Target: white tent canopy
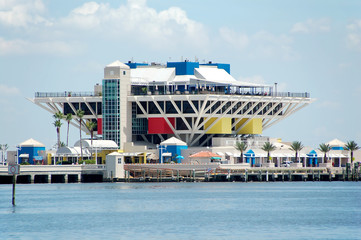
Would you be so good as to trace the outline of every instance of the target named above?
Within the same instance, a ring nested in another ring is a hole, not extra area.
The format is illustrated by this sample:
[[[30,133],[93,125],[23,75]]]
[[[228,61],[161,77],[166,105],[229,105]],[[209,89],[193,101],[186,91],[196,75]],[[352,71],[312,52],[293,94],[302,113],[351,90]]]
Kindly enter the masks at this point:
[[[80,147],[62,147],[57,150],[56,155],[61,156],[73,157],[77,157],[81,156],[81,151]],[[91,155],[88,149],[84,148],[83,149],[83,155],[84,157],[88,157],[91,156]]]
[[[45,145],[37,141],[32,138],[29,139],[19,144],[22,147],[45,147]]]
[[[330,141],[325,144],[328,144],[332,147],[344,147],[345,145],[346,144],[338,139],[334,139]]]
[[[187,143],[184,142],[174,137],[172,137],[160,143],[160,145],[165,146],[163,145],[179,146],[187,146]]]
[[[114,141],[110,140],[93,140],[93,144],[91,144],[91,140],[82,140],[82,144],[83,148],[89,148],[106,149],[117,149],[119,148],[117,144]],[[76,147],[80,147],[80,141],[78,141],[73,145]]]

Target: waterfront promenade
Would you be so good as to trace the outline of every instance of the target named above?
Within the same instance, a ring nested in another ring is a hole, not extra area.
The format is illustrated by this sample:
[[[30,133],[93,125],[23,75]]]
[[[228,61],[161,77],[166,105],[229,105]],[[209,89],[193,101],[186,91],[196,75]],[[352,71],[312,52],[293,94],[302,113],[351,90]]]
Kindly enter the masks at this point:
[[[255,181],[353,181],[357,181],[361,180],[360,172],[356,169],[352,170],[340,167],[332,167],[328,168],[324,167],[250,167],[239,164],[230,165],[214,164],[124,164],[125,178],[106,178],[106,165],[20,165],[20,173],[17,177],[17,183],[66,183],[89,182],[117,181],[134,182],[195,181],[240,181],[244,182]],[[0,166],[0,183],[11,183],[11,175],[8,175],[8,166]]]

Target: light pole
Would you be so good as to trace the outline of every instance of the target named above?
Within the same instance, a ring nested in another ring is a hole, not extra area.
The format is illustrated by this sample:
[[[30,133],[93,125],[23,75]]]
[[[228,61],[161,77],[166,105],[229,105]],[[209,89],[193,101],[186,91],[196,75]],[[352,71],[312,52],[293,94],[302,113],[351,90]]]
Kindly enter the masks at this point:
[[[157,147],[159,151],[158,152],[160,151],[160,163],[163,164],[163,150],[166,150],[167,146],[167,145],[162,146],[157,144]]]
[[[275,94],[277,97],[277,82],[273,83],[275,84]]]
[[[17,147],[16,145],[17,151],[17,155],[16,164],[19,164],[19,151],[21,151],[21,147],[19,144]]]

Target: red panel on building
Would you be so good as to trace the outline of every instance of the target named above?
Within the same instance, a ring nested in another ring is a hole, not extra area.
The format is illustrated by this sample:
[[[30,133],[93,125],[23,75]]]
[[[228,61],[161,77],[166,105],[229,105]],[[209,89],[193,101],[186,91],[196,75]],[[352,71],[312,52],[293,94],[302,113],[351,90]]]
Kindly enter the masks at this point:
[[[148,121],[148,133],[151,134],[173,134],[173,132],[171,128],[168,124],[166,120],[163,118],[149,118]],[[168,118],[169,122],[171,123],[174,128],[175,126],[175,118]]]
[[[98,118],[97,121],[97,132],[98,134],[102,134],[102,118]]]

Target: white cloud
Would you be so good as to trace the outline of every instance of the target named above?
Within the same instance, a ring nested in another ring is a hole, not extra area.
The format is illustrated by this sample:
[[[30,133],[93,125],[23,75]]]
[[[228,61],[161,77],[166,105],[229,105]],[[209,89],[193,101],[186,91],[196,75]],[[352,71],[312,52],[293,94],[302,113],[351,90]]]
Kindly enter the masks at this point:
[[[321,139],[329,138],[331,137],[329,136],[333,134],[332,133],[330,134],[330,132],[325,126],[320,126],[315,128],[314,128],[313,132],[312,130],[314,136],[318,138],[321,137],[323,138]]]
[[[200,54],[208,51],[210,42],[206,28],[199,22],[190,19],[185,11],[177,7],[171,7],[163,11],[157,11],[153,8],[147,6],[147,0],[128,0],[127,3],[115,8],[106,3],[87,2],[69,12],[66,17],[51,20],[46,18],[46,9],[41,0],[12,0],[6,1],[0,0],[0,24],[13,27],[13,29],[20,28],[24,29],[22,33],[26,35],[26,40],[23,36],[12,39],[0,38],[0,55],[13,54],[27,54],[39,50],[43,55],[47,50],[49,54],[68,54],[73,53],[75,48],[72,42],[86,39],[80,49],[86,48],[93,42],[88,39],[100,42],[104,41],[117,42],[120,46],[129,42],[146,45],[150,49],[160,49],[171,50],[184,48],[190,51],[196,51]]]
[[[356,50],[361,51],[361,20],[355,20],[354,22],[346,26],[346,28],[348,31],[346,39],[347,46],[352,49]]]
[[[6,85],[2,84],[0,84],[0,95],[7,95],[7,96],[11,95],[15,96],[13,95],[20,95],[20,90],[18,88],[14,87],[10,87]]]
[[[279,35],[275,35],[269,32],[263,30],[252,34],[239,33],[235,31],[228,28],[219,28],[220,38],[224,41],[229,44],[229,46],[235,49],[235,50],[248,51],[248,55],[252,58],[270,58],[279,57],[286,60],[293,59],[297,56],[296,55],[291,46],[293,41],[291,37],[284,34]]]
[[[72,11],[72,13],[82,15],[91,15],[97,12],[100,6],[98,3],[94,2],[89,2],[82,5],[82,6],[77,8]]]
[[[353,30],[357,30],[361,28],[361,20],[355,20],[354,22],[346,26],[347,29],[352,31]]]
[[[327,100],[323,100],[325,101],[318,102],[316,106],[319,108],[324,109],[333,109],[341,107],[340,103],[336,101]]]
[[[252,37],[252,41],[256,45],[254,51],[253,55],[259,57],[270,57],[279,56],[284,59],[292,59],[296,56],[292,49],[291,45],[293,41],[292,38],[286,35],[282,34],[278,36],[273,34],[266,31],[259,31]]]
[[[106,4],[91,2],[86,3],[75,9],[66,17],[59,21],[58,27],[64,30],[69,29],[80,31],[85,31],[90,29],[103,37],[119,39],[130,38],[141,43],[145,43],[154,48],[175,47],[188,44],[201,49],[207,48],[209,41],[207,32],[203,24],[190,19],[187,15],[185,11],[177,7],[172,7],[166,10],[158,12],[154,9],[147,6],[146,1],[138,0],[129,0],[126,5],[121,5],[117,8],[113,8]]]
[[[249,43],[249,38],[247,34],[239,33],[235,32],[235,31],[225,27],[219,29],[219,33],[221,37],[224,40],[229,44],[238,49],[244,49]]]
[[[262,84],[266,84],[264,78],[262,76],[258,75],[253,75],[255,76],[246,77],[242,77],[242,76],[238,78],[239,81],[244,82],[253,83]]]
[[[321,18],[323,19],[309,19],[303,22],[299,22],[294,24],[291,29],[291,33],[301,33],[306,34],[318,32],[329,32],[331,27],[330,26],[330,20],[325,18]]]
[[[6,26],[15,27],[26,27],[30,24],[41,24],[49,26],[53,23],[41,16],[46,10],[44,5],[41,0],[0,0],[0,23]]]
[[[72,55],[77,52],[82,50],[81,45],[76,43],[72,44],[72,45],[68,43],[60,41],[44,41],[38,42],[26,41],[21,39],[7,40],[0,37],[0,55],[23,55],[31,53],[32,54],[48,54],[62,56],[68,55]]]

